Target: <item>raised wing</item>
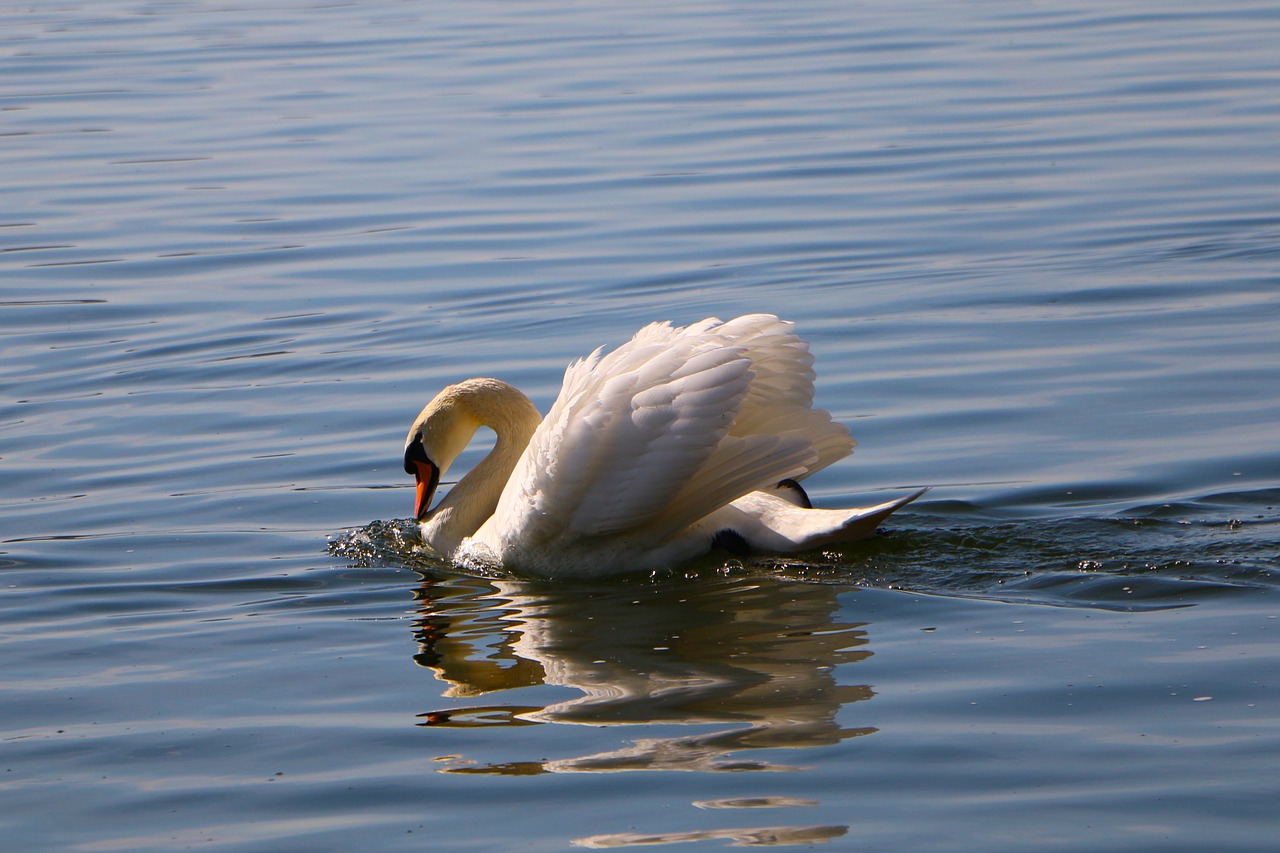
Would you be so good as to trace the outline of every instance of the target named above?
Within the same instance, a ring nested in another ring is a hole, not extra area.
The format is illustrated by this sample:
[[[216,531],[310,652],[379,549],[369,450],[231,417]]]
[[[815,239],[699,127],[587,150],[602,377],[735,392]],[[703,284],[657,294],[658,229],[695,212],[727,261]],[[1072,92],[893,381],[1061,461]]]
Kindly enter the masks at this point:
[[[791,325],[769,315],[755,315],[724,323],[712,319],[682,329],[659,323],[645,327],[630,341],[606,356],[599,350],[568,368],[560,395],[535,434],[507,484],[492,521],[497,538],[518,537],[524,546],[537,545],[565,535],[586,537],[636,531],[663,537],[683,528],[742,495],[789,477],[798,479],[848,453],[853,441],[825,412],[812,410],[813,372],[807,345],[791,332]]]

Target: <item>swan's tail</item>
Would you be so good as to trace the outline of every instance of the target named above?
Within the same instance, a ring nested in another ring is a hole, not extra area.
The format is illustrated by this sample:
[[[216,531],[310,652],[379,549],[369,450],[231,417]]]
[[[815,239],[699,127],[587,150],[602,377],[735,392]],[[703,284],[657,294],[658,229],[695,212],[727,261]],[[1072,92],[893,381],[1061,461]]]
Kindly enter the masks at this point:
[[[873,535],[881,523],[893,513],[925,494],[930,489],[924,488],[909,495],[870,507],[851,510],[812,510],[808,512],[837,512],[845,516],[839,527],[817,541],[804,546],[805,548],[820,547],[846,542],[856,541]]]
[[[810,509],[793,494],[773,490],[752,492],[707,518],[716,545],[731,543],[749,553],[785,553],[812,550],[859,540],[873,535],[880,524],[894,512],[928,492],[926,488],[903,497],[865,508],[841,509]]]

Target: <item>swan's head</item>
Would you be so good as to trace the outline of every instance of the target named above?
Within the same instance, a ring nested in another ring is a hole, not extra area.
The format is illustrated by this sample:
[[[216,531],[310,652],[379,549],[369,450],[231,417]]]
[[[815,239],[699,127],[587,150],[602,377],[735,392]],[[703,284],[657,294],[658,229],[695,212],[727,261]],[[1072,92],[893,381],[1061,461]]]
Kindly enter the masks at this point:
[[[404,470],[415,477],[417,484],[415,517],[422,520],[426,514],[441,477],[467,445],[480,426],[493,428],[499,446],[506,446],[518,457],[542,418],[528,397],[512,386],[495,379],[475,378],[446,387],[420,413],[409,432],[405,445]]]
[[[408,434],[404,455],[404,470],[415,477],[417,488],[415,507],[415,517],[421,520],[426,514],[441,477],[466,446],[482,422],[475,413],[474,397],[484,392],[479,384],[487,380],[468,380],[443,389],[419,414]]]

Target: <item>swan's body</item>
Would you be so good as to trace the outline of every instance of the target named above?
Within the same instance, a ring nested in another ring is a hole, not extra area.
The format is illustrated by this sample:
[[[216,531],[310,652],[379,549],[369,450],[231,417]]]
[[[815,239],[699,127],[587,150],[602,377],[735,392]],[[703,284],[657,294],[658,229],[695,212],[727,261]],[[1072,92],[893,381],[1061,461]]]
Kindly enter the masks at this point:
[[[532,575],[584,577],[673,566],[723,545],[731,550],[782,553],[812,549],[867,537],[885,517],[924,492],[864,509],[813,510],[797,481],[849,454],[856,442],[825,410],[812,408],[814,371],[808,345],[792,332],[793,325],[770,315],[748,315],[723,323],[712,318],[685,328],[653,323],[607,356],[600,349],[566,369],[562,390],[545,419],[518,389],[494,379],[472,379],[447,387],[419,414],[406,441],[405,468],[418,480],[417,514],[424,542],[439,555],[461,565],[508,569]],[[495,431],[496,446],[433,510],[427,510],[439,479],[482,424]]]

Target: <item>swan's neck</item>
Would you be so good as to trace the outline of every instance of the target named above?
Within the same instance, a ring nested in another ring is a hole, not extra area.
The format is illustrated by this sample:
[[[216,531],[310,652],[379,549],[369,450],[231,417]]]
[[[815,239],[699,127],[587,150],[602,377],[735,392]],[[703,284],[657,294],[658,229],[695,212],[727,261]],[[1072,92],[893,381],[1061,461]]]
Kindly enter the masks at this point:
[[[450,557],[464,539],[473,534],[493,514],[503,490],[542,418],[531,401],[514,387],[489,379],[491,393],[466,404],[466,413],[471,418],[469,427],[472,435],[478,426],[489,427],[497,438],[491,452],[458,482],[423,521],[421,527],[422,538],[441,556]]]

